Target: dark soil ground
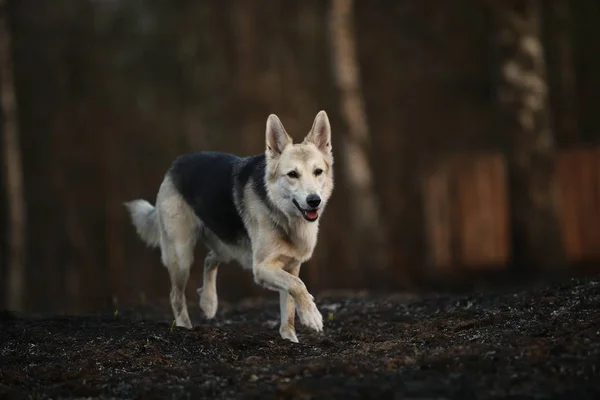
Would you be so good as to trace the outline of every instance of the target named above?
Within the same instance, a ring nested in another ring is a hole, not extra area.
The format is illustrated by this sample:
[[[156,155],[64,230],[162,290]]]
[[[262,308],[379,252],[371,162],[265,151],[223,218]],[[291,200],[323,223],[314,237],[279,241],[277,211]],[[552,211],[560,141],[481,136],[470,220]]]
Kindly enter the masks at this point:
[[[600,277],[565,280],[561,283],[539,284],[526,288],[497,290],[465,295],[431,295],[419,298],[395,296],[336,296],[316,298],[326,321],[324,334],[318,335],[299,329],[300,345],[280,340],[278,333],[278,306],[276,302],[248,302],[221,308],[216,321],[204,322],[195,313],[195,329],[189,331],[171,326],[168,310],[119,310],[119,315],[40,317],[20,317],[6,312],[1,314],[0,365],[0,395],[4,398],[267,398],[404,398],[417,399],[568,398],[585,399],[600,398]]]

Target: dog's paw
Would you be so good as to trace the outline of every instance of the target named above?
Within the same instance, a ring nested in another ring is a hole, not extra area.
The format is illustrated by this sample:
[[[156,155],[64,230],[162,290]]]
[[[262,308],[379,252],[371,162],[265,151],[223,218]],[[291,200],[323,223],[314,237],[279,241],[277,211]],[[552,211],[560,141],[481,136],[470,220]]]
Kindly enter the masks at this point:
[[[296,335],[295,331],[287,329],[288,330],[280,330],[280,334],[283,339],[288,340],[294,343],[299,343],[299,341]]]
[[[200,298],[200,307],[205,315],[207,319],[211,319],[215,317],[217,311],[218,305],[218,299],[216,293],[209,291],[204,291],[203,288],[198,288],[197,292]]]
[[[192,330],[191,329],[193,328],[190,320],[189,317],[182,316],[175,318],[176,326],[179,327],[180,327]]]
[[[321,332],[323,329],[323,319],[322,315],[319,311],[313,299],[312,295],[308,295],[310,296],[300,303],[302,304],[297,304],[297,309],[299,318],[301,323],[311,329],[317,332]]]

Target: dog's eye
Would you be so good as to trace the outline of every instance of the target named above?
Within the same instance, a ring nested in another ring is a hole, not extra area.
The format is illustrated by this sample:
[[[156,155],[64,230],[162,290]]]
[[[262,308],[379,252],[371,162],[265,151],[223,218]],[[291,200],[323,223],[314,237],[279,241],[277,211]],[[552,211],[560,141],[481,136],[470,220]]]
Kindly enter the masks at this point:
[[[317,176],[321,175],[323,172],[323,170],[321,169],[317,169],[314,171],[314,175]]]
[[[298,173],[295,171],[290,171],[287,175],[289,176],[287,177],[294,178],[298,178]]]

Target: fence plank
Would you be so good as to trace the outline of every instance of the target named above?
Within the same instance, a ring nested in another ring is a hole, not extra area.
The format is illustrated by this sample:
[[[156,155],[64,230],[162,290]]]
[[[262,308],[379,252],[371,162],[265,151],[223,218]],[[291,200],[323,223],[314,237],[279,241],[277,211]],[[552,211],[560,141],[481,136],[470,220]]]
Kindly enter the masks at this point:
[[[426,180],[424,197],[426,204],[427,241],[432,255],[431,262],[436,269],[447,269],[451,266],[478,268],[496,268],[505,265],[509,256],[509,227],[506,174],[504,159],[500,154],[469,155],[453,157],[438,163]]]
[[[557,176],[559,183],[560,215],[563,233],[563,242],[570,262],[593,261],[600,261],[600,149],[594,148],[579,148],[560,151],[557,161]]]
[[[456,177],[465,189],[460,200],[462,207],[462,223],[463,229],[461,233],[462,250],[460,263],[466,267],[486,268],[502,266],[506,264],[508,257],[508,236],[506,235],[508,223],[508,214],[506,208],[506,202],[496,202],[495,198],[505,199],[507,195],[504,160],[501,155],[479,155],[466,160]]]
[[[452,258],[451,239],[451,217],[450,194],[448,171],[442,167],[441,169],[428,176],[425,181],[425,207],[426,233],[428,237],[430,252],[429,262],[437,268],[449,268],[453,262]]]

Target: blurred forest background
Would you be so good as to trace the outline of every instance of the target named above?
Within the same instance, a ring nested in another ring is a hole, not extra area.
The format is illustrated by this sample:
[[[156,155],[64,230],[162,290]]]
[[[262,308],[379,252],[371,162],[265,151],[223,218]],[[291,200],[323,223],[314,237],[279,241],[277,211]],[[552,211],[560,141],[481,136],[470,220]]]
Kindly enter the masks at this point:
[[[0,307],[33,312],[83,312],[99,310],[112,302],[152,302],[168,298],[169,282],[157,249],[146,249],[135,233],[121,202],[136,198],[154,199],[166,169],[178,154],[206,148],[248,155],[263,151],[266,116],[275,112],[295,139],[303,138],[320,108],[327,110],[332,124],[337,186],[324,218],[315,257],[300,272],[312,293],[338,289],[412,290],[441,285],[446,287],[502,277],[598,271],[600,256],[600,39],[600,3],[596,0],[430,0],[426,1],[340,0],[177,0],[0,0],[0,55],[2,194],[0,273],[2,296]],[[246,296],[274,294],[254,285],[250,273],[233,264],[220,268],[218,286],[221,300],[234,301]],[[199,247],[187,294],[192,305],[196,300],[195,288],[201,286],[203,249]]]

